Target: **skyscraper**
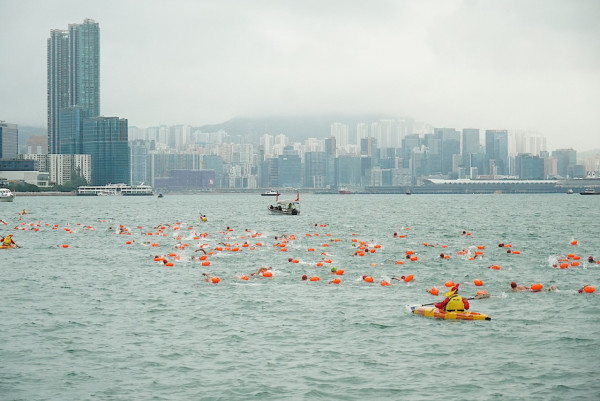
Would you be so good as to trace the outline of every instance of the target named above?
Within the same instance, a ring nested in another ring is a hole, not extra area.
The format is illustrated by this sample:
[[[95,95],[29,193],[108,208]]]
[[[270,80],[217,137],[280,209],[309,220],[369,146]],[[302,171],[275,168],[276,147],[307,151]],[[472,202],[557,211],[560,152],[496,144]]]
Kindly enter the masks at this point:
[[[62,109],[73,106],[80,106],[84,112],[84,117],[95,117],[100,115],[100,74],[99,61],[100,49],[99,24],[90,19],[86,19],[82,24],[69,24],[68,31],[62,30],[51,30],[50,37],[47,41],[47,101],[48,123],[48,141],[49,153],[57,154],[61,153],[60,134],[60,114]]]
[[[106,185],[110,183],[130,183],[130,157],[128,145],[128,120],[116,117],[97,117],[93,118],[84,119],[83,123],[82,146],[82,153],[91,155],[92,159],[92,181],[93,185]]]
[[[494,165],[496,172],[492,168],[486,173],[493,175],[497,174],[500,175],[509,175],[510,169],[508,154],[508,132],[505,130],[486,130],[486,155],[489,162],[490,160],[489,166]]]
[[[0,159],[16,159],[18,154],[18,126],[15,124],[10,124],[0,120]]]

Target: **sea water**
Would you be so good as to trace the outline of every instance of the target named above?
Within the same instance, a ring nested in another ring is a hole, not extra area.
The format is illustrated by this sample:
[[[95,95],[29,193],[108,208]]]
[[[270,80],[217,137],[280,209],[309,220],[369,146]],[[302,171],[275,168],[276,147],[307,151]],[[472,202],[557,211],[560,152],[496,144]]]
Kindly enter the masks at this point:
[[[159,400],[332,399],[355,400],[404,399],[600,399],[600,308],[600,265],[586,262],[589,255],[600,258],[599,228],[600,198],[569,195],[302,195],[300,216],[268,215],[266,206],[274,199],[245,194],[211,195],[151,197],[17,197],[13,203],[0,204],[0,234],[12,233],[20,249],[0,250],[0,400]],[[460,294],[470,298],[483,288],[491,298],[471,301],[471,309],[492,316],[492,321],[447,321],[414,316],[406,306],[442,301],[448,280],[460,283]],[[510,292],[511,280],[521,285],[544,284],[543,292]],[[580,256],[580,265],[563,269],[552,266],[569,254]],[[273,278],[251,276],[248,281],[238,279],[263,267],[272,267]],[[208,256],[209,267],[197,260],[202,243],[207,251],[224,248]],[[369,248],[365,256],[352,256],[362,240]],[[457,253],[468,249],[471,256],[482,247],[482,257],[473,260]],[[587,283],[599,289],[593,294],[577,293]],[[175,266],[168,267],[153,258],[165,255]],[[221,278],[218,284],[207,283],[202,273]],[[415,279],[408,283],[390,278],[413,274]],[[282,235],[293,236],[284,249],[279,245]],[[435,285],[441,290],[437,298],[426,291]],[[406,250],[414,251],[418,261],[406,260]],[[331,267],[346,270],[343,276],[331,275]],[[302,281],[303,275],[320,277],[320,281]],[[364,282],[362,275],[373,276],[374,283]],[[118,233],[122,224],[132,235]],[[342,278],[338,285],[328,283],[335,277]],[[483,280],[481,288],[473,285],[476,278]],[[554,284],[557,292],[545,291]]]

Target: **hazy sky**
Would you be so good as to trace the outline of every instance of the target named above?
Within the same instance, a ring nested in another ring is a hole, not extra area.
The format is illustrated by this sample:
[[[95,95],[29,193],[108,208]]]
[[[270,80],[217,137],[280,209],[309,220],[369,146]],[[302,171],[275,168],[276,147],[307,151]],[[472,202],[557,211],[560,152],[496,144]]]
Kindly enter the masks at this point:
[[[46,42],[51,29],[67,29],[68,24],[91,18],[100,24],[101,46],[101,114],[129,118],[129,124],[143,127],[164,124],[200,125],[221,122],[236,116],[298,115],[328,113],[382,113],[424,121],[438,127],[531,130],[547,136],[549,150],[569,146],[581,151],[600,147],[600,0],[513,0],[368,1],[198,0],[141,1],[114,0],[0,0],[0,119],[23,125],[46,126]]]

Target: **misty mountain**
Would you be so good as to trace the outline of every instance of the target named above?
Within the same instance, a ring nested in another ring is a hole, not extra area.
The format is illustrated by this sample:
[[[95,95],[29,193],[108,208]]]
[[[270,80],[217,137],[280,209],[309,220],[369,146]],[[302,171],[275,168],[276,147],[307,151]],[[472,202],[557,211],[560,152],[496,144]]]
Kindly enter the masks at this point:
[[[330,136],[331,128],[331,124],[337,122],[349,125],[350,136],[356,132],[356,124],[361,123],[369,123],[392,117],[381,115],[323,115],[321,116],[277,116],[257,118],[240,117],[231,119],[225,122],[218,124],[207,125],[196,127],[204,132],[215,132],[219,130],[226,131],[233,139],[237,136],[242,136],[246,138],[245,141],[251,143],[258,143],[261,136],[267,134],[275,136],[279,134],[284,134],[289,137],[294,141],[301,142],[309,138],[317,138],[322,139]]]

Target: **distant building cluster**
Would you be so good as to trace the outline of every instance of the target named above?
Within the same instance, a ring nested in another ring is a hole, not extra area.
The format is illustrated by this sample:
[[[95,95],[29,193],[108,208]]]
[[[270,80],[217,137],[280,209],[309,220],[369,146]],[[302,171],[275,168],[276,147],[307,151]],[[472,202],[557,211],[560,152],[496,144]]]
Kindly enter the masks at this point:
[[[304,143],[294,142],[285,135],[262,134],[259,144],[241,143],[222,131],[208,133],[190,126],[167,126],[144,128],[130,127],[132,172],[132,182],[163,183],[162,178],[180,174],[182,169],[214,172],[214,188],[229,189],[294,188],[329,189],[343,187],[419,186],[425,179],[513,179],[532,180],[582,178],[598,174],[599,160],[589,169],[582,164],[577,164],[577,152],[572,149],[546,150],[545,137],[515,133],[513,141],[507,130],[486,130],[482,133],[477,129],[432,128],[430,132],[419,134],[411,132],[401,119],[358,124],[352,134],[349,125],[337,122],[331,124],[331,136],[324,138],[309,138]],[[480,142],[483,133],[484,145]]]
[[[333,189],[344,187],[366,188],[419,186],[427,180],[479,180],[502,179],[540,180],[595,177],[600,175],[600,160],[596,158],[579,163],[574,149],[547,151],[545,138],[541,135],[500,130],[437,128],[394,119],[362,122],[352,126],[343,122],[332,122],[329,136],[297,142],[283,133],[264,132],[259,140],[230,135],[222,130],[211,132],[185,125],[140,128],[128,125],[126,118],[100,116],[100,28],[94,20],[86,19],[80,24],[70,24],[67,30],[52,30],[47,41],[47,74],[48,136],[30,136],[26,149],[18,150],[18,125],[0,121],[0,179],[7,181],[22,181],[39,186],[63,185],[78,177],[93,185],[105,185],[110,183],[149,184],[160,190],[248,190],[264,188],[292,188]]]

